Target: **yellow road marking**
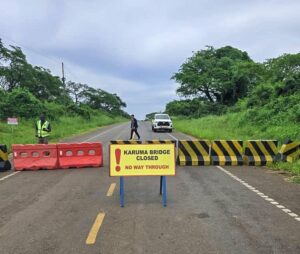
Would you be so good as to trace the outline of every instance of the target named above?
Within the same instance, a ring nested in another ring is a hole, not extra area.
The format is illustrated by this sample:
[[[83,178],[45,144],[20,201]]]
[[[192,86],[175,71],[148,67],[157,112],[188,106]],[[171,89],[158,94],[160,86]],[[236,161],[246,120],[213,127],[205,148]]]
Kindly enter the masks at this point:
[[[114,190],[116,186],[116,183],[112,183],[109,188],[107,194],[108,197],[113,195]]]
[[[98,232],[103,222],[105,215],[105,213],[99,213],[92,227],[86,240],[86,244],[89,245],[93,244],[95,243]]]

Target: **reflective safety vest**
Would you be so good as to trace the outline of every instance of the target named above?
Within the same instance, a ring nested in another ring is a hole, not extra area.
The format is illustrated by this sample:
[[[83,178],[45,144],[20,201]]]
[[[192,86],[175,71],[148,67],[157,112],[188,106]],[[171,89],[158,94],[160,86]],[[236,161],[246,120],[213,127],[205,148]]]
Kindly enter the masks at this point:
[[[42,130],[44,129],[47,129],[48,130],[48,128],[49,122],[47,121],[46,120],[42,126],[41,125],[41,120],[38,120],[37,123],[37,133],[38,137],[42,138],[46,137],[50,135],[48,131],[46,131]]]

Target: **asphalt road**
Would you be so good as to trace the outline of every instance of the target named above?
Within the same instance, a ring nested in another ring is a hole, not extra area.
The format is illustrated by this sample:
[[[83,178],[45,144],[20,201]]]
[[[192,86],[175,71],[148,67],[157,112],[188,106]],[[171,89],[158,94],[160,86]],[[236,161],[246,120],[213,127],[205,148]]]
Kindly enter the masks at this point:
[[[12,175],[13,171],[0,174],[0,254],[71,253],[190,253],[235,253],[239,254],[256,253],[300,253],[300,199],[300,185],[285,182],[283,175],[275,174],[265,168],[251,167],[177,167],[176,176],[167,177],[168,199],[168,206],[164,208],[159,193],[159,177],[133,177],[125,178],[125,208],[119,208],[119,178],[109,177],[108,164],[108,145],[111,139],[129,139],[129,123],[105,127],[95,132],[78,137],[68,138],[65,142],[101,141],[105,149],[104,167],[100,168],[30,171],[25,171]],[[159,139],[191,139],[182,133],[152,133],[149,123],[141,122],[139,130],[143,140]],[[98,215],[103,219],[99,230],[93,226]],[[91,231],[94,232],[95,242],[91,244],[86,243]],[[112,183],[117,183],[111,197],[106,195]]]

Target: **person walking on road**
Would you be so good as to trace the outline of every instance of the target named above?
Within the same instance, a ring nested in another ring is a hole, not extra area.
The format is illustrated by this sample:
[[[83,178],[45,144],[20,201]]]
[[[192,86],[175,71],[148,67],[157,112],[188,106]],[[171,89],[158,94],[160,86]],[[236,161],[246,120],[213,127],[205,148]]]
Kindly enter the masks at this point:
[[[36,136],[38,139],[38,143],[41,144],[48,144],[48,136],[50,135],[51,129],[50,123],[45,119],[45,114],[43,114],[39,117],[41,118],[36,122],[35,126],[36,132]]]
[[[137,133],[138,125],[136,118],[135,120],[133,113],[131,116],[131,132],[130,139],[132,139],[133,135],[134,132],[137,136],[138,138],[138,140],[140,140],[140,136],[138,132]]]

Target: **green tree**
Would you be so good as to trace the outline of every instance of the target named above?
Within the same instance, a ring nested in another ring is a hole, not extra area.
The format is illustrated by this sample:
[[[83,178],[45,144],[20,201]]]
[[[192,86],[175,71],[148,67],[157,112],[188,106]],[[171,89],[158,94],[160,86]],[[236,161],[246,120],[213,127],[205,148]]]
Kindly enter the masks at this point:
[[[126,105],[117,94],[112,94],[100,89],[96,89],[92,88],[87,85],[70,81],[65,87],[59,77],[52,75],[49,70],[39,66],[33,66],[27,62],[26,56],[22,51],[20,47],[11,46],[8,48],[5,47],[0,38],[0,93],[1,97],[0,106],[0,117],[5,117],[14,115],[22,117],[35,117],[40,114],[41,109],[48,111],[50,117],[55,118],[64,113],[79,115],[88,119],[97,110],[127,117],[129,115],[122,110]],[[25,109],[28,105],[28,110]]]
[[[214,102],[210,102],[201,98],[195,98],[193,99],[181,100],[177,100],[170,102],[166,105],[166,112],[171,115],[183,116],[194,117],[199,117],[204,116],[210,114],[220,114],[227,109],[223,106],[219,104]]]
[[[285,81],[285,80],[294,78],[300,74],[300,53],[296,53],[298,54],[285,54],[276,58],[270,59],[265,62],[264,65],[266,69],[267,73],[266,78],[273,82]]]
[[[39,116],[42,112],[46,110],[45,106],[33,95],[26,89],[22,88],[15,88],[17,89],[13,89],[10,93],[6,93],[8,94],[2,102],[2,106],[1,111],[2,118],[13,117],[13,116],[18,117],[31,118]]]
[[[74,100],[75,104],[80,104],[78,103],[84,99],[85,91],[86,91],[90,88],[87,85],[70,81],[68,82],[67,83],[67,90],[70,95]]]
[[[30,74],[29,68],[29,64],[27,63],[26,58],[21,49],[18,47],[11,46],[12,50],[5,48],[1,44],[2,50],[1,48],[2,54],[2,59],[6,64],[0,66],[1,86],[2,88],[6,90],[11,91],[15,88],[20,87],[23,82],[23,85]]]
[[[58,76],[53,76],[50,71],[42,67],[35,66],[35,67],[28,63],[25,55],[19,47],[11,46],[10,45],[10,49],[4,47],[0,40],[0,60],[3,64],[0,65],[0,86],[7,91],[11,91],[16,88],[25,88],[29,90],[33,95],[42,100],[54,101],[59,100],[62,98],[67,99],[67,94],[66,90]]]
[[[260,79],[259,75],[262,71],[262,66],[254,63],[250,58],[247,53],[235,48],[227,46],[217,49],[209,46],[205,49],[194,53],[192,57],[188,58],[186,62],[182,64],[178,72],[173,75],[172,78],[181,85],[177,90],[177,93],[181,96],[188,98],[203,98],[211,102],[216,102],[225,105],[233,105],[238,99],[246,96],[252,86],[256,84]],[[247,69],[252,69],[260,70],[255,74],[252,72],[247,71]]]
[[[105,91],[101,89],[97,89],[89,87],[87,89],[83,91],[84,101],[89,106],[94,109],[101,109],[114,114],[117,114],[122,112],[122,108],[126,107],[126,103],[122,101],[120,97],[115,94],[112,94]]]
[[[158,113],[159,112],[154,112],[146,114],[146,120],[149,120],[154,119],[154,115]]]
[[[53,76],[49,70],[42,67],[36,66],[31,69],[33,79],[27,83],[26,83],[21,86],[27,88],[30,92],[40,99],[44,101],[55,101],[60,100],[61,96],[62,97],[66,100],[68,96],[67,91],[62,82],[58,76]]]

